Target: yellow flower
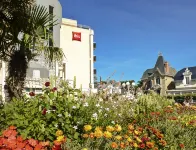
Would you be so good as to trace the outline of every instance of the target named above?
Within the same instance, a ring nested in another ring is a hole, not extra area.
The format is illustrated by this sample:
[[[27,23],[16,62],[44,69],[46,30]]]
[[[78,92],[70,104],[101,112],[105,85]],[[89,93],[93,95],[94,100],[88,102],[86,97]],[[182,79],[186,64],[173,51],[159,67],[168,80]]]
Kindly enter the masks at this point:
[[[136,137],[136,139],[140,144],[142,141],[140,138]]]
[[[98,130],[94,132],[94,136],[98,138],[101,138],[103,136],[103,132],[100,130]]]
[[[95,131],[102,131],[102,127],[97,127],[96,126]]]
[[[117,124],[116,126],[115,124],[115,129],[118,133],[119,132],[123,129],[122,128],[121,126]]]
[[[82,150],[89,150],[87,148],[83,148]]]
[[[85,131],[90,131],[92,128],[92,126],[90,125],[85,125],[84,128]]]
[[[135,143],[132,145],[136,148],[139,146],[137,145],[139,144]]]
[[[63,136],[58,136],[57,139],[58,142],[62,142],[64,140],[64,136],[62,135]]]
[[[129,142],[133,142],[133,141],[130,137],[126,140]]]
[[[114,131],[114,127],[110,126],[107,126],[106,129],[107,131],[112,132]]]
[[[105,131],[104,133],[104,137],[107,138],[111,138],[112,137],[112,133],[108,131]]]
[[[57,132],[56,130],[56,135],[57,137],[63,135],[63,131],[62,130],[58,130]]]
[[[124,138],[127,138],[125,139],[129,138],[128,135],[124,135]]]
[[[136,130],[134,130],[134,134],[137,135],[139,135],[139,132]]]
[[[121,140],[122,140],[122,136],[118,135],[114,137],[116,138],[114,139]]]

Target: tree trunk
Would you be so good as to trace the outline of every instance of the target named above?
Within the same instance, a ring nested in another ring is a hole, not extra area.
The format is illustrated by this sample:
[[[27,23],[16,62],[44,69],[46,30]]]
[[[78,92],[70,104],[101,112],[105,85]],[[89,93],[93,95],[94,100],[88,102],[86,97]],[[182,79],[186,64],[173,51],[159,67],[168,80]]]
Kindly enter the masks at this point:
[[[11,57],[10,61],[8,63],[8,75],[6,80],[7,84],[7,88],[10,100],[14,97],[19,98],[23,95],[23,91],[25,82],[26,74],[28,67],[28,61],[24,52],[24,47],[21,47],[20,45],[20,50],[14,52]]]

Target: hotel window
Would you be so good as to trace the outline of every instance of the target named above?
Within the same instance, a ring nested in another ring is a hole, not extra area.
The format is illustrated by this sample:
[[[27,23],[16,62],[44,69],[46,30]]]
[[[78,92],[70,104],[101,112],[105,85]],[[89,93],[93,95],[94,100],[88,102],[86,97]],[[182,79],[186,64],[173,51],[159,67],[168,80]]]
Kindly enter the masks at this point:
[[[160,78],[156,78],[156,84],[160,84]]]
[[[189,85],[190,83],[190,78],[188,77],[186,77],[186,84]]]

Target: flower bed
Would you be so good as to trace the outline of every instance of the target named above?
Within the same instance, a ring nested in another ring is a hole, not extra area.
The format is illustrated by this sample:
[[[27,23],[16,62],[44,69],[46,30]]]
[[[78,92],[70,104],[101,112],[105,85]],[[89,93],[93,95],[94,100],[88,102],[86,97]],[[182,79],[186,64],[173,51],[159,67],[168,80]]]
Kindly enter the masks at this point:
[[[174,104],[174,101],[165,98],[154,94],[144,95],[133,101],[127,99],[116,94],[108,96],[104,92],[96,95],[92,95],[88,96],[83,94],[80,90],[70,88],[66,83],[63,83],[61,87],[55,88],[51,87],[49,82],[45,84],[44,94],[40,95],[36,95],[32,92],[30,92],[30,98],[25,97],[21,99],[16,99],[4,105],[0,105],[0,127],[2,130],[1,145],[4,149],[6,144],[2,145],[2,141],[10,141],[10,137],[5,134],[8,131],[15,135],[11,136],[17,145],[17,141],[18,137],[22,137],[22,142],[26,143],[25,148],[28,144],[30,148],[41,147],[41,148],[73,150],[86,149],[155,149],[183,149],[191,150],[196,147],[196,143],[194,139],[196,136],[195,128],[196,129],[196,106],[184,107],[178,104]],[[13,129],[6,129],[11,126],[17,127]],[[32,145],[30,141],[34,141],[37,145]],[[46,147],[42,146],[45,142]]]

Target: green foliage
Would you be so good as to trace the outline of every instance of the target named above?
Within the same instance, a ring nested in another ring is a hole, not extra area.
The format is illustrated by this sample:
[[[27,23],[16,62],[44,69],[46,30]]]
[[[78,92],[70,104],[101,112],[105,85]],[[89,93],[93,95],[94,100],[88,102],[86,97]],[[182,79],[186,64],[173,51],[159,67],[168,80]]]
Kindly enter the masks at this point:
[[[190,94],[185,94],[179,95],[181,94],[172,95],[168,95],[167,98],[169,99],[173,99],[177,102],[179,103],[183,103],[185,99],[191,100],[189,99],[192,98],[194,100],[196,100],[196,94],[194,94],[188,93]]]
[[[171,148],[175,150],[179,150],[179,144],[183,143],[187,149],[194,149],[196,145],[195,141],[191,140],[196,136],[195,127],[189,123],[195,119],[195,107],[183,107],[174,105],[174,100],[152,93],[147,95],[144,95],[133,100],[129,100],[118,94],[108,95],[104,92],[97,94],[93,94],[87,95],[82,93],[80,90],[69,87],[68,82],[61,82],[57,92],[53,87],[53,86],[45,88],[43,94],[28,98],[26,96],[22,99],[15,99],[10,102],[0,106],[0,128],[3,130],[12,125],[16,126],[19,133],[24,137],[37,139],[42,141],[47,140],[54,141],[56,138],[55,134],[57,130],[62,130],[67,139],[64,149],[80,149],[84,148],[93,149],[111,149],[111,140],[100,139],[95,141],[94,139],[85,140],[81,137],[85,133],[83,127],[88,124],[92,125],[93,129],[98,126],[105,127],[109,125],[114,126],[117,124],[121,125],[123,135],[127,133],[127,125],[136,121],[135,125],[142,127],[150,126],[157,129],[163,134],[164,138],[167,142],[167,146],[163,149],[168,150]]]

